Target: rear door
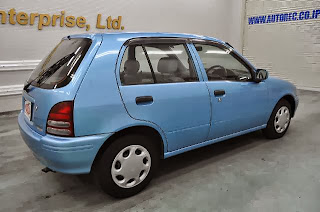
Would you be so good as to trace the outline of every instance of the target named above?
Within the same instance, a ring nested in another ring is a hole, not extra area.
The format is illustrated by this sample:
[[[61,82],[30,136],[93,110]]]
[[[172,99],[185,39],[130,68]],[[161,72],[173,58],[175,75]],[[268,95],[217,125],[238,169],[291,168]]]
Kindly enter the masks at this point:
[[[207,87],[202,78],[196,70],[187,45],[184,40],[172,39],[153,39],[143,40],[139,39],[138,41],[131,41],[121,52],[122,61],[119,70],[117,72],[121,94],[126,108],[131,117],[135,119],[151,122],[159,126],[164,132],[167,138],[169,151],[173,151],[188,146],[205,141],[209,131],[211,109],[210,106],[210,100]]]

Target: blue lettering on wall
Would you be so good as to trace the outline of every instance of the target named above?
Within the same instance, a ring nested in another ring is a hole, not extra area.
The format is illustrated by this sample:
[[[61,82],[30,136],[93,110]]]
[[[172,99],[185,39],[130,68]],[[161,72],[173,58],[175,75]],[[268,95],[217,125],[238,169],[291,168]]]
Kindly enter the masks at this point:
[[[253,16],[248,18],[248,23],[249,25],[258,24],[264,24],[280,22],[300,21],[305,20],[309,20],[316,19],[320,18],[320,9],[315,9],[313,10],[302,11],[296,12],[298,11],[293,12],[277,14],[273,14],[258,16]]]

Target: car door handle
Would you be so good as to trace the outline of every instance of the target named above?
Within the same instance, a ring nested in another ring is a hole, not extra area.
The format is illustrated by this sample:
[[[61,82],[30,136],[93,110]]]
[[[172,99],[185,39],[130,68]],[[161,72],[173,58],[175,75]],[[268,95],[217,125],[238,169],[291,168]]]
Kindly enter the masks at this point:
[[[225,90],[215,90],[214,93],[215,96],[220,96],[225,95]]]
[[[136,100],[136,104],[151,103],[153,102],[153,97],[151,96],[139,96],[141,97],[136,97],[135,102]]]

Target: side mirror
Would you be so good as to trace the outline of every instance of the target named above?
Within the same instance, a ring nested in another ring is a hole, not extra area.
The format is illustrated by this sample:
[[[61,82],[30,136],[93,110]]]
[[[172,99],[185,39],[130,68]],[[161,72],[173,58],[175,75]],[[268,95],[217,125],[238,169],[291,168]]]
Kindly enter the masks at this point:
[[[196,50],[198,51],[202,51],[203,50],[202,46],[195,46]]]
[[[268,78],[268,74],[267,70],[263,69],[257,69],[256,72],[255,78],[255,82],[260,82],[266,80]]]

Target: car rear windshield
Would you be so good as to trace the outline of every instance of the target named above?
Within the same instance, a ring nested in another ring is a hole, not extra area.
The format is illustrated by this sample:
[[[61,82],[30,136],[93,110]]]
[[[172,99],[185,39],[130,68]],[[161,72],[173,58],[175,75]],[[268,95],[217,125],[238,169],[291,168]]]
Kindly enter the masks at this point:
[[[73,77],[83,58],[87,52],[93,40],[86,38],[72,38],[70,39],[64,39],[52,50],[48,56],[41,61],[32,73],[30,77],[27,82],[34,86],[46,89],[53,89],[62,87],[66,85],[70,82]]]

